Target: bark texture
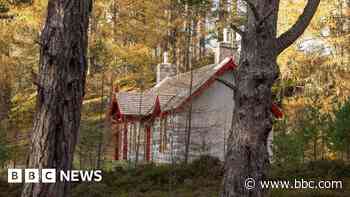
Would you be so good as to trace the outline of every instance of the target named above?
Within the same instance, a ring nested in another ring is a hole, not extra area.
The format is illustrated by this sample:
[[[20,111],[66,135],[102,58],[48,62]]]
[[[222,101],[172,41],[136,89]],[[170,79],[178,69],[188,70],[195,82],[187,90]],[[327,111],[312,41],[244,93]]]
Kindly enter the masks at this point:
[[[8,118],[9,113],[11,109],[11,88],[9,83],[4,80],[3,81],[0,77],[0,122],[3,120]]]
[[[78,136],[80,124],[82,102],[84,95],[84,91],[87,67],[86,55],[88,42],[87,37],[87,32],[89,21],[89,15],[92,7],[91,0],[49,0],[47,17],[45,25],[41,35],[41,44],[39,74],[35,84],[38,86],[37,107],[37,112],[35,116],[28,167],[41,169],[46,168],[54,168],[58,170],[68,170],[72,168],[73,155]],[[64,197],[69,196],[70,183],[59,182],[52,184],[25,184],[22,193],[22,197]]]
[[[221,197],[261,197],[266,196],[266,192],[259,187],[259,181],[263,180],[267,177],[269,162],[267,147],[267,142],[268,136],[272,128],[272,116],[271,112],[272,100],[272,94],[271,89],[273,84],[279,75],[279,70],[276,60],[279,53],[292,44],[304,31],[310,22],[318,6],[320,0],[309,0],[304,12],[300,17],[295,25],[280,37],[276,39],[277,20],[279,4],[279,0],[246,0],[248,8],[248,18],[245,30],[241,32],[242,36],[242,50],[238,69],[235,74],[235,88],[234,92],[235,108],[233,116],[232,131],[228,143],[228,150],[225,162],[225,172],[222,189]],[[256,184],[254,189],[249,189],[245,187],[245,180],[249,178],[254,179]]]

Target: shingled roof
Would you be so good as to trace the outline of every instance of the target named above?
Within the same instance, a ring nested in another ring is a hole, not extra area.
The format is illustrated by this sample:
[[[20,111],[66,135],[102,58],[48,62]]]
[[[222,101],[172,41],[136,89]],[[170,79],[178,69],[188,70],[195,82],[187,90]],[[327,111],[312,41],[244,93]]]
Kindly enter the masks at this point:
[[[151,110],[154,105],[155,97],[154,95],[149,95],[141,93],[131,92],[121,92],[116,94],[116,97],[120,111],[123,115],[145,115]]]
[[[166,77],[159,83],[150,89],[142,93],[138,92],[122,92],[116,93],[116,98],[121,114],[126,115],[146,116],[152,114],[157,107],[160,107],[161,112],[166,112],[180,107],[189,100],[190,100],[193,95],[198,95],[202,91],[201,87],[208,86],[215,80],[217,76],[222,74],[227,71],[232,69],[236,66],[234,63],[232,58],[227,58],[219,64],[213,64],[192,70],[193,77],[192,86],[192,91],[190,96],[190,78],[191,73],[189,72],[182,73],[172,77]],[[281,112],[277,116],[275,111],[273,110],[274,114],[278,117],[280,116]],[[160,106],[157,106],[157,97],[159,101]],[[279,107],[275,106],[275,110]]]
[[[167,77],[159,83],[149,90],[142,93],[138,92],[122,92],[116,93],[116,98],[121,114],[126,115],[140,115],[144,116],[152,113],[156,106],[156,102],[157,96],[159,99],[160,107],[162,111],[166,111],[177,108],[186,98],[190,97],[190,78],[191,72],[186,72],[177,75],[173,77]],[[192,93],[195,92],[217,72],[225,66],[232,59],[228,58],[219,64],[214,64],[208,65],[192,71],[193,75],[192,86]]]
[[[162,111],[168,111],[173,109],[177,109],[180,105],[194,93],[198,91],[204,84],[214,77],[217,72],[225,68],[229,68],[229,66],[231,70],[234,66],[232,58],[228,58],[219,64],[214,64],[208,65],[192,71],[193,76],[192,85],[192,91],[190,96],[191,72],[182,73],[176,76],[172,77],[168,77],[151,89],[150,91],[155,94],[160,95],[166,94],[177,95],[173,99],[169,100],[169,102],[161,106]]]

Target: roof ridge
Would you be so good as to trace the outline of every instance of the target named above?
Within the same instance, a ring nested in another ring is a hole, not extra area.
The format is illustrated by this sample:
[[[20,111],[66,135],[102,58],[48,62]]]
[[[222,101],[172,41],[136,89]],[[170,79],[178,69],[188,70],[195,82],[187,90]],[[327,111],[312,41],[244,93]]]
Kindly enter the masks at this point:
[[[196,71],[203,70],[206,68],[208,68],[208,69],[212,66],[216,66],[220,64],[209,64],[204,66],[203,66],[192,70],[192,72]],[[191,70],[189,71],[183,72],[178,74],[174,76],[168,77],[167,78],[171,79],[179,77],[179,75],[183,75],[190,74]]]

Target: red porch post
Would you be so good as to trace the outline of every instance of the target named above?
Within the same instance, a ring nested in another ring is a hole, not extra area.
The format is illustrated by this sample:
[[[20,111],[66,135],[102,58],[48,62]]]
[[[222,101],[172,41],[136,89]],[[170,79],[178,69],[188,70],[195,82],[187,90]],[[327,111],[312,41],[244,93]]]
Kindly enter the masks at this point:
[[[160,139],[159,146],[159,152],[162,153],[163,153],[163,139],[164,135],[163,137],[164,134],[163,129],[164,131],[163,124],[163,118],[161,115],[160,122],[160,130],[159,139]]]
[[[120,142],[119,137],[120,132],[118,130],[117,133],[115,135],[116,144],[115,149],[115,156],[114,154],[115,160],[119,160],[119,147],[120,143],[118,142]]]
[[[122,131],[123,125],[119,123],[116,123],[112,125],[113,129],[114,130],[115,130],[114,136],[113,136],[115,140],[114,156],[115,160],[119,160],[121,159],[120,157],[120,153],[122,149],[123,145],[122,142],[123,144],[122,137]]]
[[[147,125],[146,128],[146,161],[150,161],[151,157],[151,129],[150,125]]]
[[[123,160],[127,160],[128,158],[128,134],[127,121],[125,121],[124,126],[123,142]]]

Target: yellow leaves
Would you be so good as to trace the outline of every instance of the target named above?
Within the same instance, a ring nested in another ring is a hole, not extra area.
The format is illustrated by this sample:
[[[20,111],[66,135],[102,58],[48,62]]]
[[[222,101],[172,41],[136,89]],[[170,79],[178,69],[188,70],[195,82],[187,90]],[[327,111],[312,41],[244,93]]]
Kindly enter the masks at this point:
[[[296,74],[298,73],[304,77],[325,65],[333,63],[329,60],[339,61],[344,59],[343,56],[349,53],[348,47],[349,39],[349,34],[344,34],[341,36],[320,38],[324,44],[332,51],[332,56],[328,58],[315,57],[315,54],[308,54],[306,55],[297,51],[295,46],[298,42],[296,43],[282,54],[279,56],[278,62],[281,66],[282,77],[290,76],[291,67],[299,68]],[[338,28],[339,25],[337,21],[332,18],[332,14],[336,14],[339,12],[338,7],[338,2],[330,0],[321,2],[321,4],[310,26],[303,35],[303,37],[319,37],[320,31],[323,27],[327,27],[332,30]],[[283,32],[291,26],[295,22],[305,6],[306,0],[300,1],[292,0],[281,1],[279,16],[279,34]],[[339,50],[343,50],[343,53]]]
[[[160,39],[166,35],[168,26],[169,26],[167,21],[168,17],[164,9],[169,6],[168,1],[159,1],[156,3],[151,0],[140,1],[130,0],[119,0],[118,3],[119,8],[118,19],[118,25],[117,29],[122,37],[134,39],[137,42],[143,42],[150,47],[154,47],[158,45],[160,41]]]
[[[303,5],[304,7],[306,3],[306,1],[305,0],[301,1],[285,0],[280,2],[280,8],[278,19],[279,17],[278,26],[278,30],[279,34],[280,34],[287,30],[291,27],[291,25],[295,23],[298,17],[302,12]]]
[[[282,80],[292,80],[294,83],[303,85],[303,94],[295,97],[284,99],[284,108],[287,113],[297,117],[298,115],[297,111],[317,98],[318,105],[322,106],[322,111],[331,111],[334,98],[342,99],[350,95],[349,87],[350,81],[347,77],[350,77],[349,70],[345,69],[349,62],[345,60],[349,53],[349,48],[347,43],[349,43],[349,34],[344,32],[340,33],[338,29],[342,21],[339,14],[338,1],[324,0],[321,4],[311,24],[302,37],[316,38],[322,42],[322,46],[330,52],[329,56],[323,56],[317,53],[305,53],[297,50],[296,45],[301,42],[296,43],[279,56],[278,63],[280,66]],[[279,17],[279,35],[290,27],[298,18],[304,7],[306,1],[288,0],[290,1],[281,1]],[[325,37],[320,36],[321,29],[326,27],[331,30],[331,36]]]
[[[303,11],[305,7],[307,0],[282,0],[284,1],[280,1],[280,9],[278,19],[279,17],[278,26],[278,35],[279,35],[289,29],[296,21],[300,15]],[[326,1],[321,1],[321,3],[310,25],[305,32],[303,36],[319,35],[317,34],[319,34],[318,30],[320,29],[320,25],[319,23],[321,19],[329,16],[330,8],[334,3],[330,3]]]
[[[47,1],[43,0],[36,0],[30,5],[28,5],[24,4],[20,6],[18,5],[11,6],[11,12],[13,12],[15,16],[16,16],[14,21],[12,21],[12,23],[14,22],[18,24],[19,25],[26,25],[27,27],[34,28],[38,30],[41,28],[42,23],[44,16],[46,13],[46,9]]]
[[[115,55],[123,59],[126,59],[129,64],[140,65],[144,65],[147,63],[149,63],[152,57],[151,55],[151,51],[148,47],[141,44],[134,44],[136,45],[122,46],[115,46],[114,50],[112,51],[115,51]]]
[[[34,104],[36,99],[37,93],[35,92],[31,94],[27,95],[25,95],[20,92],[18,94],[14,95],[11,102],[14,103],[21,103],[21,105],[17,105],[14,107],[13,107],[11,111],[14,112],[23,112],[27,110],[29,108],[33,108],[33,104]]]
[[[348,8],[345,8],[343,13],[345,17],[350,17],[350,7],[346,7]]]

